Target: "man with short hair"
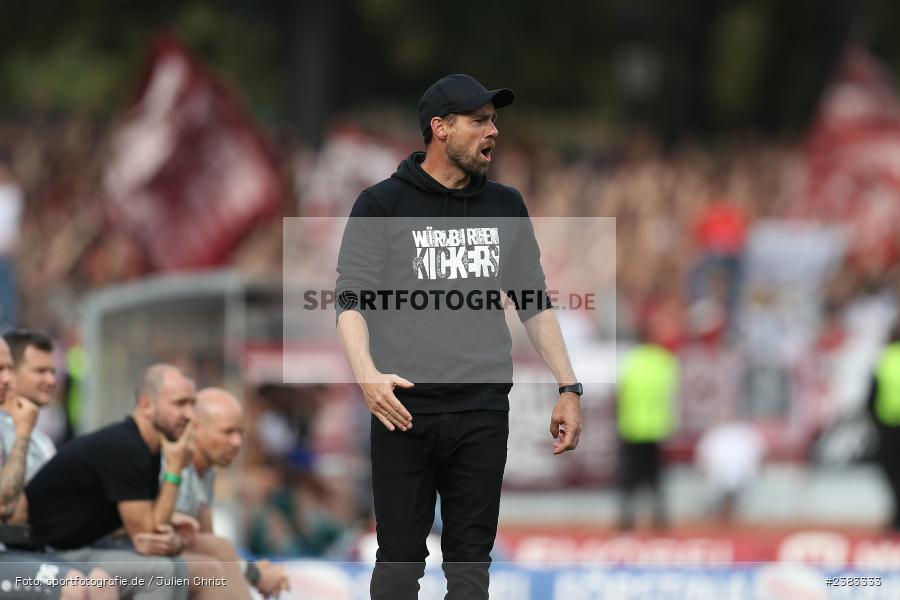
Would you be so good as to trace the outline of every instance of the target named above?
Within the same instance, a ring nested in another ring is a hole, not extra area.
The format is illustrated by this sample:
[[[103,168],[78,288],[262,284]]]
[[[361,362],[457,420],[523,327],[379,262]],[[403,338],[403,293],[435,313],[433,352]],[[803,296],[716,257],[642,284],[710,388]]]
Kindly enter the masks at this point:
[[[51,402],[56,386],[56,369],[53,355],[54,345],[51,339],[43,333],[33,330],[20,328],[4,332],[3,337],[9,346],[11,352],[15,370],[17,392],[36,403],[40,407],[46,406]]]
[[[581,428],[579,397],[583,391],[574,374],[546,287],[539,249],[525,203],[517,190],[486,179],[497,141],[496,111],[514,102],[509,89],[488,90],[470,75],[456,74],[441,78],[426,90],[419,103],[419,121],[426,148],[402,161],[393,176],[360,192],[343,235],[337,268],[337,330],[349,363],[371,414],[372,478],[378,548],[370,589],[372,599],[407,600],[416,599],[428,552],[425,543],[432,526],[437,493],[441,497],[443,565],[450,599],[488,599],[490,554],[496,534],[509,431],[509,393],[512,387],[511,337],[502,306],[503,295],[513,301],[530,340],[561,387],[549,424],[556,455],[576,448]],[[428,299],[411,311],[408,299]],[[378,295],[380,304],[365,301]]]
[[[26,429],[15,424],[13,411],[24,411],[32,413],[36,422],[38,411],[50,402],[56,384],[52,353],[53,349],[52,341],[41,333],[20,329],[8,332],[3,335],[5,351],[9,354],[12,369],[10,381],[15,381],[16,395],[10,394],[0,405],[0,450],[7,456],[14,455],[17,442],[25,448],[26,457],[25,470],[22,476],[6,477],[0,487],[0,517],[21,522],[21,515],[15,515],[16,508],[25,503],[19,502],[23,488],[56,452],[53,442],[44,434],[34,428],[34,422]],[[8,468],[16,462],[7,462]]]
[[[48,406],[52,400],[56,385],[56,369],[53,354],[54,347],[51,339],[38,331],[23,329],[14,329],[3,334],[3,338],[9,347],[13,363],[17,394],[28,400],[38,409]],[[28,451],[26,482],[31,480],[37,472],[57,452],[54,443],[47,435],[36,429],[32,429]],[[11,421],[3,418],[0,422],[0,442],[4,447],[11,446]]]
[[[24,393],[20,394],[16,384],[22,373],[43,372],[42,366],[49,362],[52,374],[52,342],[42,334],[25,330],[17,330],[17,336],[4,335],[0,342],[0,466],[0,522],[14,521],[24,503],[20,501],[24,486],[56,451],[51,440],[34,429],[39,409],[50,401],[55,384],[55,377],[37,377],[50,385],[33,386],[34,380],[25,375],[22,379]],[[6,593],[5,597],[23,599],[72,599],[113,600],[118,597],[115,587],[88,586],[69,583],[62,586],[48,586],[48,579],[63,579],[82,578],[84,571],[90,571],[89,577],[97,579],[109,578],[109,574],[99,568],[60,562],[56,557],[33,552],[7,551],[0,542],[0,589]],[[20,526],[7,529],[5,533],[24,533],[24,529]],[[23,585],[20,580],[38,580],[32,586]],[[27,362],[23,357],[26,348],[30,350]],[[7,342],[8,336],[12,338],[13,344]],[[14,343],[16,350],[10,350]]]
[[[62,448],[25,488],[35,544],[51,548],[65,559],[108,565],[109,573],[123,577],[120,590],[125,598],[187,598],[188,585],[171,583],[172,578],[193,582],[193,577],[224,577],[221,564],[204,556],[178,557],[184,548],[182,535],[188,527],[172,515],[181,480],[179,474],[190,459],[195,384],[175,366],[157,363],[146,370],[138,387],[134,409],[126,419],[74,440]],[[217,588],[190,586],[196,598],[221,598]],[[161,486],[158,481],[162,452],[171,468]],[[123,526],[127,537],[113,538],[108,537]],[[134,585],[135,578],[144,579],[145,585]]]
[[[195,447],[192,462],[181,473],[183,481],[175,507],[176,512],[196,518],[200,525],[200,530],[187,545],[189,550],[211,555],[222,561],[226,568],[235,568],[239,576],[242,567],[245,578],[265,597],[276,597],[283,591],[289,588],[288,581],[283,569],[264,560],[253,562],[242,562],[230,540],[214,535],[211,510],[215,478],[215,467],[226,468],[234,462],[242,446],[244,428],[242,407],[237,398],[226,390],[215,388],[206,388],[197,392],[196,417],[194,436]],[[250,598],[248,590],[242,586],[235,586],[235,598]],[[160,477],[164,476],[167,467],[164,463]]]

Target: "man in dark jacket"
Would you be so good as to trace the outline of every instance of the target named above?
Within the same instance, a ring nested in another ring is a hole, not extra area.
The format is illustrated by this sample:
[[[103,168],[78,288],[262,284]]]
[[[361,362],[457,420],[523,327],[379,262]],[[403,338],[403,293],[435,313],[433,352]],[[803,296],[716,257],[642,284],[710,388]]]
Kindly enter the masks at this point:
[[[875,459],[883,471],[891,492],[893,503],[893,513],[888,528],[894,531],[900,531],[900,321],[892,327],[887,344],[879,358],[871,384],[867,404],[869,412],[874,420],[878,437],[878,447]]]
[[[501,486],[507,453],[509,394],[512,384],[511,338],[504,316],[502,297],[512,300],[533,344],[561,387],[550,425],[555,455],[576,448],[581,430],[580,385],[576,380],[546,288],[539,251],[525,205],[518,191],[486,179],[499,132],[495,125],[496,111],[514,101],[510,89],[488,90],[469,75],[450,75],[434,83],[421,98],[418,116],[427,151],[413,153],[392,176],[360,193],[344,233],[337,269],[337,326],[343,347],[372,417],[371,444],[373,489],[378,543],[377,560],[370,587],[372,598],[398,600],[416,598],[427,555],[425,540],[432,526],[436,494],[440,494],[443,526],[441,544],[450,600],[488,598],[488,567],[497,527]]]

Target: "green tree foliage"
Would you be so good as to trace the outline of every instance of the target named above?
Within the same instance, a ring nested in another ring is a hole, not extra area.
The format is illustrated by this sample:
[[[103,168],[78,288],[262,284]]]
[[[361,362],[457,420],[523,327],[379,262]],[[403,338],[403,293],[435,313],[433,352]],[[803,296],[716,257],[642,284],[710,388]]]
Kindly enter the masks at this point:
[[[652,127],[670,139],[750,128],[776,133],[803,129],[847,39],[854,35],[872,48],[895,71],[900,70],[900,4],[886,0],[677,0],[519,0],[515,3],[460,0],[451,4],[400,0],[69,0],[5,3],[0,30],[0,112],[9,115],[74,111],[104,116],[114,114],[133,82],[155,31],[173,29],[192,49],[239,90],[258,117],[274,125],[289,125],[303,140],[316,141],[330,117],[345,112],[392,106],[411,115],[423,88],[442,74],[470,71],[489,85],[515,88],[521,114],[536,115],[556,124],[574,116],[614,129],[637,124]]]
[[[130,90],[154,34],[164,29],[176,31],[194,51],[215,68],[225,72],[248,95],[256,110],[264,114],[275,113],[278,104],[277,67],[273,60],[279,55],[273,21],[267,15],[254,13],[237,5],[198,0],[185,1],[159,0],[152,2],[88,0],[4,3],[4,17],[0,22],[0,111],[9,114],[84,112],[102,116],[112,113]]]

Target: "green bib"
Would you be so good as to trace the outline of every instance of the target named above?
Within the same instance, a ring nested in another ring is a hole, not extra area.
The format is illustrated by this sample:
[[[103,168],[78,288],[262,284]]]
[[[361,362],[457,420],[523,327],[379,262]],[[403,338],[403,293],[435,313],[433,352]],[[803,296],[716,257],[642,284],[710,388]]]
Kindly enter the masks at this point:
[[[678,382],[678,359],[669,351],[659,346],[651,345],[640,345],[628,355],[619,383],[618,418],[618,430],[623,440],[632,443],[658,442],[666,439],[673,431],[675,426],[674,399]]]
[[[889,426],[900,426],[900,343],[894,343],[887,346],[881,357],[876,374],[877,384],[877,393],[875,401],[875,413],[880,422]]]

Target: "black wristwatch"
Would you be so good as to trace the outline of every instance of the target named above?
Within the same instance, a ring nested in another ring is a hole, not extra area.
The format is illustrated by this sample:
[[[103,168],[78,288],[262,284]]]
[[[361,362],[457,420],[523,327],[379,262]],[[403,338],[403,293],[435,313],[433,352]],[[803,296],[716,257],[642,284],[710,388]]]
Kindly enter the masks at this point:
[[[245,573],[245,577],[249,583],[255,587],[259,582],[261,578],[261,574],[257,565],[253,562],[247,562],[246,567]]]
[[[561,395],[564,393],[574,393],[579,396],[583,396],[583,387],[581,383],[577,383],[575,384],[563,386],[559,388],[559,394]]]

